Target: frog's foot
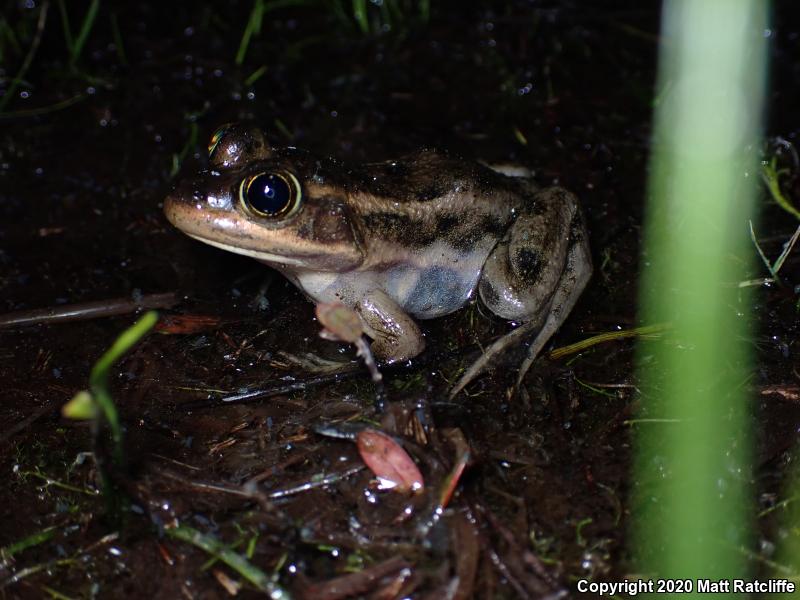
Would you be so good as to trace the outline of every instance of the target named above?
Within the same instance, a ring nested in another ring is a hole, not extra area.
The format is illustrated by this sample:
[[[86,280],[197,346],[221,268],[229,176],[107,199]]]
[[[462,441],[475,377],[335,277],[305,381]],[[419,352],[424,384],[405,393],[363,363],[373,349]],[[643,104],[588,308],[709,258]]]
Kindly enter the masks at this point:
[[[386,363],[390,363],[407,360],[420,354],[425,349],[425,342],[422,332],[412,317],[403,310],[395,301],[382,291],[372,290],[357,304],[356,309],[364,324],[366,334],[373,339],[371,349],[377,358]]]
[[[326,359],[312,353],[306,353],[301,356],[282,351],[276,352],[286,364],[303,369],[304,371],[318,375],[330,375],[349,371],[353,369],[356,363],[352,361],[342,361]]]
[[[531,321],[521,325],[496,341],[490,346],[485,351],[464,373],[449,392],[449,399],[453,399],[468,384],[496,361],[497,357],[508,349],[516,345],[536,331],[538,323]]]

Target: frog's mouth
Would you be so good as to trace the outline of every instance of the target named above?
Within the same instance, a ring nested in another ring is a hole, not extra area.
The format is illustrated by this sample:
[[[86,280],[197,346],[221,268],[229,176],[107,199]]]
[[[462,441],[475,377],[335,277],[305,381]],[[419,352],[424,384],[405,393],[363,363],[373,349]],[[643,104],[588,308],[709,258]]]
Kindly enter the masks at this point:
[[[217,248],[241,255],[247,256],[268,264],[273,264],[277,263],[301,267],[302,266],[307,266],[307,263],[301,259],[262,251],[251,250],[217,241],[204,236],[185,232],[194,239]]]
[[[224,250],[256,259],[267,264],[332,271],[345,271],[355,268],[363,262],[363,252],[360,245],[351,238],[346,236],[340,239],[322,239],[307,235],[300,220],[293,217],[281,222],[274,222],[268,226],[233,209],[212,207],[210,202],[195,198],[189,199],[179,194],[167,196],[164,206],[164,211],[167,218],[174,226],[196,240]]]
[[[211,208],[209,203],[187,201],[178,196],[170,196],[165,200],[164,211],[167,219],[177,228],[192,238],[212,246],[234,253],[251,257],[263,262],[302,266],[306,264],[301,254],[292,249],[291,245],[281,243],[279,229],[266,236],[262,230],[254,232],[252,224],[238,215],[235,211]],[[288,255],[280,251],[286,251]]]

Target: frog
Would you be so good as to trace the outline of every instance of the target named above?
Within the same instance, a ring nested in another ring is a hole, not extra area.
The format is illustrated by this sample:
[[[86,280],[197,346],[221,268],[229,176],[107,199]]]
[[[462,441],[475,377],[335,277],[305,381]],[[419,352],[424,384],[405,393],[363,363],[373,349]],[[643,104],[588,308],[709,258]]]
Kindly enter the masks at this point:
[[[253,258],[278,270],[314,303],[342,303],[358,314],[375,356],[384,363],[397,363],[416,358],[426,347],[425,337],[417,321],[442,317],[478,300],[494,315],[518,325],[489,346],[450,389],[451,399],[496,361],[500,354],[521,344],[530,344],[517,373],[517,387],[551,337],[565,321],[591,277],[592,263],[585,220],[576,195],[559,186],[540,187],[527,169],[466,160],[446,151],[426,147],[395,160],[353,164],[293,146],[274,143],[262,129],[245,123],[225,124],[214,133],[208,147],[208,165],[176,182],[164,201],[165,217],[180,231],[211,246]]]

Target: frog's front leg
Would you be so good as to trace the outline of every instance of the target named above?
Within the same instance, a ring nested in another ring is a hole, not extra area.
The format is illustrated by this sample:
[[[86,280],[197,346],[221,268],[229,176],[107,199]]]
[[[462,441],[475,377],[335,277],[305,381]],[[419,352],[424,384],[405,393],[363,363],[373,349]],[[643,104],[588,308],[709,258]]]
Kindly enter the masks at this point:
[[[592,268],[585,227],[576,197],[562,188],[550,188],[536,192],[532,205],[519,215],[507,233],[495,248],[484,266],[479,285],[480,298],[492,312],[508,320],[524,322],[520,326],[491,345],[484,353],[462,376],[450,392],[452,398],[490,364],[500,353],[533,335],[527,356],[519,368],[518,385],[542,348],[567,317],[591,276]]]
[[[421,353],[425,347],[425,341],[422,333],[415,321],[403,308],[383,291],[376,289],[369,292],[357,303],[356,309],[366,327],[366,333],[373,341],[371,347],[372,351],[379,359],[389,363],[407,360]]]

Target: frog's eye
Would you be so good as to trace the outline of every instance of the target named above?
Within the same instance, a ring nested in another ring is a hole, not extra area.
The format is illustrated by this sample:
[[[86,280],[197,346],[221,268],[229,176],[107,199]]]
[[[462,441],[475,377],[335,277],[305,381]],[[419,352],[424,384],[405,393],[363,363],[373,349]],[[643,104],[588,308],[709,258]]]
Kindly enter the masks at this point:
[[[240,184],[239,195],[242,205],[249,211],[258,216],[272,218],[283,217],[293,212],[299,207],[302,195],[300,185],[295,176],[288,172],[266,172],[246,177]]]

